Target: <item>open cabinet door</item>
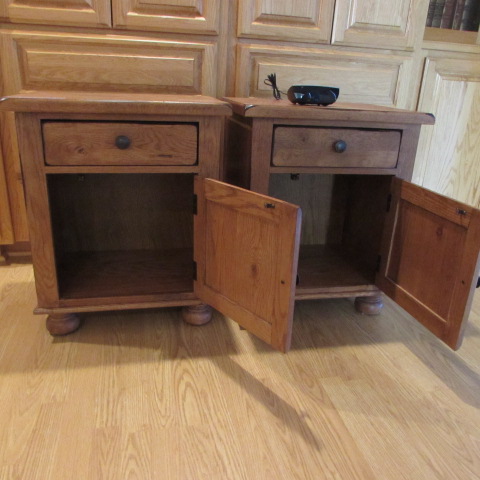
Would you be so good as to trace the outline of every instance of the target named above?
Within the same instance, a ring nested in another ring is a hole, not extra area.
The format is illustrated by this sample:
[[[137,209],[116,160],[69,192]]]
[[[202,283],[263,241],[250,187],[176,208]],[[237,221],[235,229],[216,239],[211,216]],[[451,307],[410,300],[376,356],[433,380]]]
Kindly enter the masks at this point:
[[[301,211],[299,207],[214,180],[195,177],[195,193],[197,197],[197,213],[194,217],[194,257],[197,267],[197,274],[194,287],[196,295],[203,301],[212,306],[276,349],[286,352],[290,348],[301,221]]]
[[[396,178],[392,182],[392,202],[387,217],[382,246],[380,268],[377,278],[377,286],[454,350],[460,347],[479,271],[480,231],[480,211],[474,208]]]

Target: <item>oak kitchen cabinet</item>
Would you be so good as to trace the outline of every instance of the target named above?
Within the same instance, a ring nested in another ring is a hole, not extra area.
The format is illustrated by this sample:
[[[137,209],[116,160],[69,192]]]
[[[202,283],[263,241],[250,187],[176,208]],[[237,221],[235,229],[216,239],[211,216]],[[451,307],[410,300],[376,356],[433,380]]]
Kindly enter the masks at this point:
[[[480,208],[480,169],[480,131],[478,127],[480,111],[480,44],[477,54],[433,49],[424,51],[425,67],[419,101],[419,108],[433,113],[438,118],[435,126],[432,130],[425,129],[420,137],[419,148],[413,179],[417,184]]]

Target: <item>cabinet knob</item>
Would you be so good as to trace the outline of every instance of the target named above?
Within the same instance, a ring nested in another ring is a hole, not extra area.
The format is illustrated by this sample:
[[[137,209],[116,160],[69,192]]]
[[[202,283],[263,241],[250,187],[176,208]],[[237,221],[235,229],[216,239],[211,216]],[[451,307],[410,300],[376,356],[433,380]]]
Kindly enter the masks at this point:
[[[346,142],[342,140],[339,140],[334,143],[334,150],[338,153],[343,153],[347,148],[347,144]]]
[[[120,135],[116,137],[115,142],[116,147],[123,150],[129,148],[131,141],[128,136],[122,135]]]

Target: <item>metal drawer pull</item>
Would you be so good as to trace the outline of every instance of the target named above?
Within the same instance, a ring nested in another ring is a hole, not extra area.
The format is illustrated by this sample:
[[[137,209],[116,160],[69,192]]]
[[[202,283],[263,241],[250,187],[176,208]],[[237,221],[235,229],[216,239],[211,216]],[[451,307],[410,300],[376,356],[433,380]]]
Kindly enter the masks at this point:
[[[334,150],[338,153],[343,153],[347,148],[347,144],[346,142],[342,140],[339,140],[334,143]]]
[[[128,136],[122,135],[120,135],[116,137],[115,142],[116,147],[123,150],[129,148],[131,141]]]

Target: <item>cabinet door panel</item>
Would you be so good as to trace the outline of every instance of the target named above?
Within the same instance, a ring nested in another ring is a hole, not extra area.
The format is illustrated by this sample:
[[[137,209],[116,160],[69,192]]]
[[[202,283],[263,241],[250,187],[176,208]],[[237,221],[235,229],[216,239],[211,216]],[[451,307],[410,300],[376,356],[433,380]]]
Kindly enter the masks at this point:
[[[480,147],[480,131],[478,127],[480,116],[480,64],[477,58],[470,57],[458,58],[428,56],[426,60],[418,110],[432,112],[436,118],[435,126],[422,128],[415,164],[413,181],[427,188],[480,208]]]
[[[94,26],[102,27],[111,25],[111,21],[110,0],[62,0],[62,2],[54,2],[51,0],[10,0],[1,2],[0,9],[0,20],[6,20],[17,23],[31,23],[51,25]]]
[[[14,243],[13,228],[9,205],[8,196],[7,184],[5,176],[2,154],[2,151],[0,147],[0,244],[9,244]]]
[[[283,0],[279,1],[259,0],[240,0],[238,22],[238,36],[244,36],[262,38],[270,38],[289,41],[293,40],[311,42],[329,43],[330,39],[334,2],[333,0],[297,0],[289,1]]]
[[[196,177],[195,182],[198,210],[194,220],[195,236],[194,256],[197,264],[197,278],[194,289],[198,297],[235,321],[261,339],[280,351],[287,351],[290,346],[299,243],[301,216],[299,207],[214,180]]]
[[[216,95],[216,44],[212,42],[182,42],[166,40],[115,36],[60,34],[32,34],[15,32],[3,36],[2,65],[4,72],[5,93],[12,94],[27,90],[47,90],[112,91],[203,94]]]
[[[352,52],[341,50],[326,50],[311,48],[273,47],[260,45],[241,45],[239,51],[236,73],[236,86],[235,97],[272,97],[272,89],[263,83],[269,73],[275,72],[280,90],[286,91],[291,84],[308,84],[340,87],[339,102],[366,103],[404,108],[413,108],[414,98],[410,86],[410,75],[412,68],[412,60],[410,56],[404,55]]]
[[[449,346],[454,349],[459,348],[467,321],[471,302],[479,271],[480,231],[480,211],[464,204],[460,203],[399,179],[394,179],[393,186],[392,204],[387,220],[382,248],[380,272],[377,277],[377,286]]]
[[[2,145],[4,176],[6,181],[8,196],[8,202],[4,203],[0,210],[2,210],[2,233],[0,243],[10,243],[28,241],[29,237],[25,204],[25,195],[23,185],[23,174],[20,162],[17,139],[17,131],[15,119],[13,112],[4,112],[0,114],[0,128]],[[13,238],[10,233],[6,236],[3,226],[9,222],[9,218],[11,221],[11,227],[13,230]]]
[[[427,12],[428,0],[357,0],[337,0],[332,43],[345,45],[379,47],[384,48],[413,49],[416,37],[420,38],[423,32]]]
[[[154,30],[174,32],[217,34],[219,30],[219,21],[221,4],[220,0],[112,0],[113,16],[114,27],[148,30]]]

